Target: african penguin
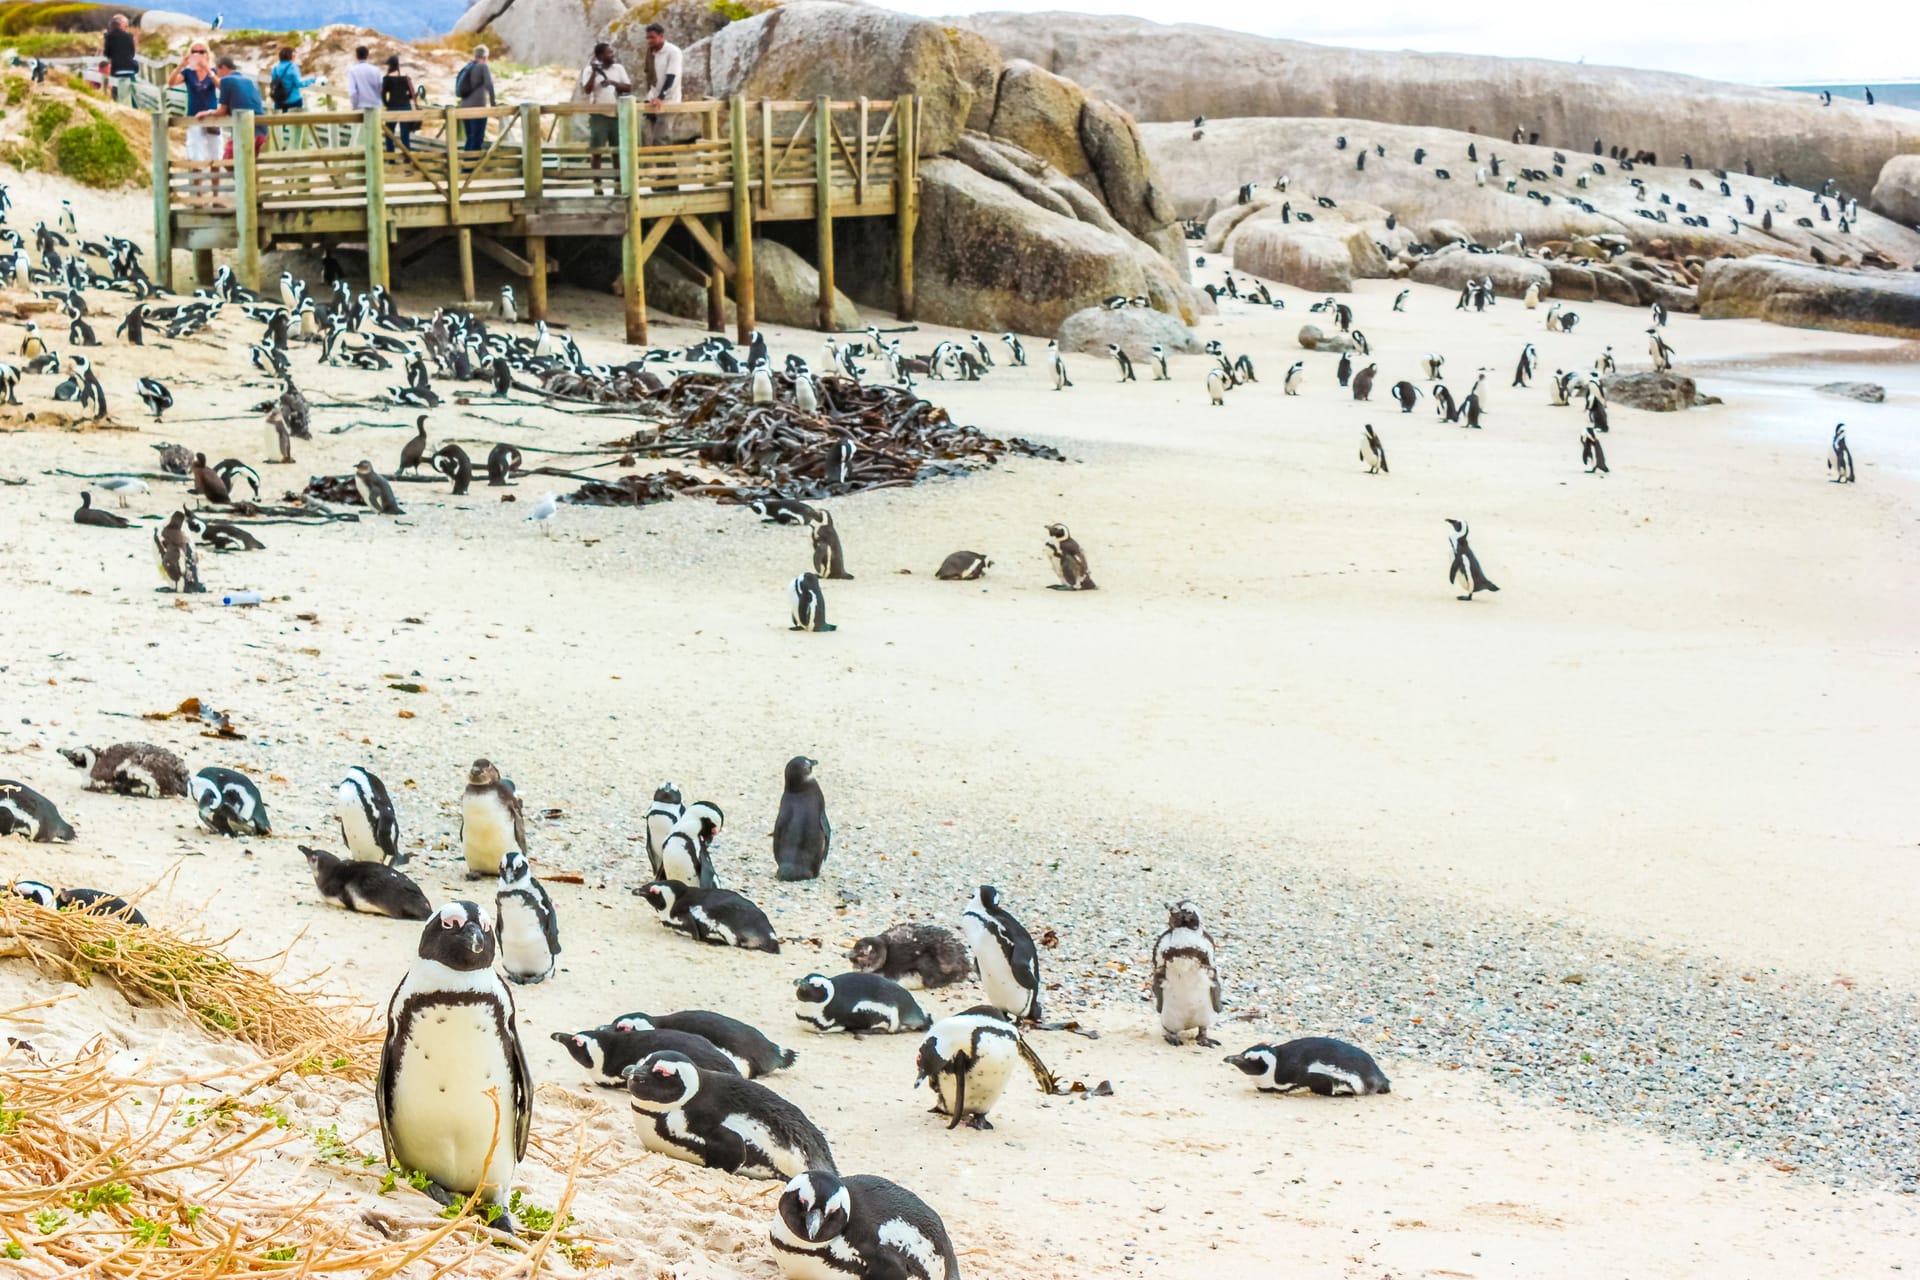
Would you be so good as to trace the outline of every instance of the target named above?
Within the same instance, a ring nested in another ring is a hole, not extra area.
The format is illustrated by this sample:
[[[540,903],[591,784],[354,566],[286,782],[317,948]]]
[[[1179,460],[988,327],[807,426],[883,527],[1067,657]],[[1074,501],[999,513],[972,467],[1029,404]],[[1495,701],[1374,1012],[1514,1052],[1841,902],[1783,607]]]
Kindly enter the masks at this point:
[[[1449,539],[1452,556],[1448,578],[1449,582],[1466,593],[1457,597],[1463,601],[1470,601],[1476,592],[1496,592],[1500,589],[1485,577],[1475,554],[1468,544],[1468,528],[1464,521],[1448,518]]]
[[[949,554],[936,571],[936,580],[974,580],[980,578],[993,562],[980,553],[962,550]]]
[[[764,522],[791,525],[812,523],[818,514],[815,508],[802,501],[775,497],[753,499],[749,504],[749,510],[762,517]]]
[[[703,888],[715,888],[717,883],[709,852],[712,840],[724,827],[724,816],[718,806],[709,801],[698,801],[686,806],[662,840],[660,855],[663,880],[676,880]]]
[[[352,476],[354,487],[362,502],[371,510],[379,514],[392,515],[404,514],[387,479],[376,471],[369,460],[363,459],[356,463]]]
[[[1371,364],[1354,375],[1351,386],[1352,398],[1356,401],[1364,402],[1369,400],[1377,368],[1377,364]]]
[[[918,1052],[916,1086],[927,1081],[938,1099],[932,1113],[950,1116],[949,1131],[963,1122],[980,1131],[993,1128],[986,1117],[1003,1092],[1019,1062],[1024,1062],[1044,1094],[1053,1095],[1058,1087],[1054,1077],[1021,1035],[1014,1022],[996,1007],[981,1005],[935,1023]]]
[[[639,1135],[647,1149],[681,1160],[750,1177],[774,1179],[790,1178],[810,1170],[837,1170],[826,1139],[801,1110],[762,1084],[736,1076],[704,1071],[683,1054],[659,1051],[640,1062],[628,1076],[629,1103]]]
[[[1593,427],[1589,426],[1582,434],[1582,462],[1588,474],[1607,474],[1609,471],[1604,452]]]
[[[859,1280],[864,1277],[892,1277],[898,1280],[960,1280],[956,1253],[940,1217],[917,1196],[885,1178],[864,1174],[840,1176],[824,1170],[809,1170],[791,1178],[781,1196],[770,1233],[775,1259],[787,1280]]]
[[[1256,1045],[1224,1059],[1244,1073],[1257,1078],[1259,1092],[1286,1093],[1303,1087],[1321,1096],[1333,1096],[1341,1087],[1354,1096],[1391,1093],[1390,1084],[1369,1053],[1353,1045],[1328,1037],[1307,1037],[1280,1044]]]
[[[17,896],[51,910],[121,918],[129,925],[149,928],[149,922],[139,910],[123,898],[99,889],[69,887],[56,890],[42,882],[30,880],[16,880],[11,891]]]
[[[1219,368],[1208,370],[1206,377],[1206,387],[1210,404],[1215,407],[1225,406],[1224,392],[1228,385],[1228,375]]]
[[[536,984],[552,976],[561,950],[556,910],[544,886],[533,876],[526,855],[517,849],[508,849],[501,860],[496,898],[496,931],[501,971],[509,981],[520,984]]]
[[[184,762],[171,750],[146,743],[131,742],[111,745],[105,748],[62,748],[61,753],[73,766],[88,771],[86,790],[150,798],[184,796],[188,794],[188,775]]]
[[[813,972],[795,982],[795,997],[801,1006],[796,1012],[797,1019],[825,1032],[876,1033],[926,1030],[932,1022],[906,990],[897,983],[873,973],[855,971],[830,978]]]
[[[1038,1022],[1042,1016],[1037,950],[1028,932],[1000,903],[999,891],[992,885],[979,885],[962,915],[961,928],[971,950],[988,1000],[1014,1018]]]
[[[627,1076],[641,1060],[658,1051],[682,1053],[702,1069],[721,1074],[746,1075],[740,1064],[699,1033],[652,1028],[625,1030],[608,1026],[575,1032],[552,1032],[549,1038],[566,1049],[572,1058],[593,1075],[593,1082],[603,1087],[625,1089]]]
[[[242,772],[222,767],[210,766],[201,769],[187,780],[188,796],[196,802],[200,824],[209,832],[231,836],[264,836],[272,834],[269,816],[255,783]]]
[[[646,817],[646,842],[649,859],[655,880],[666,878],[662,856],[666,839],[686,809],[678,786],[671,782],[663,782],[655,790]]]
[[[1390,387],[1390,393],[1400,403],[1403,413],[1411,413],[1422,393],[1416,385],[1406,380],[1401,380]]]
[[[843,549],[831,513],[823,509],[816,512],[811,522],[811,534],[814,572],[822,578],[832,580],[850,580],[854,577],[846,569]]]
[[[1067,373],[1063,358],[1059,351],[1057,341],[1050,340],[1048,344],[1049,359],[1056,391],[1073,385]]]
[[[1213,940],[1203,929],[1199,913],[1191,902],[1183,900],[1170,908],[1168,927],[1155,942],[1152,952],[1154,1000],[1166,1041],[1179,1046],[1183,1032],[1194,1029],[1198,1047],[1213,1047],[1219,1044],[1206,1034],[1223,1008]]]
[[[830,851],[832,830],[826,812],[823,794],[814,773],[818,762],[805,756],[795,756],[785,765],[783,794],[773,831],[773,847],[778,879],[788,881],[816,879]]]
[[[830,632],[838,628],[828,622],[824,594],[817,573],[807,572],[795,577],[789,584],[791,631]]]
[[[1387,459],[1383,446],[1372,427],[1369,423],[1363,427],[1363,437],[1359,453],[1359,460],[1366,464],[1369,474],[1377,474],[1388,473]]]
[[[664,926],[688,933],[700,942],[778,954],[781,946],[764,912],[741,894],[719,888],[704,888],[673,880],[649,882],[638,892],[658,914]]]
[[[471,482],[473,471],[470,457],[458,444],[448,443],[443,445],[432,455],[432,468],[451,480],[451,494],[457,496],[466,494]]]
[[[858,971],[877,974],[908,987],[936,988],[967,980],[973,971],[965,943],[950,929],[929,923],[909,922],[890,927],[878,935],[859,938],[850,952],[850,961]]]
[[[424,928],[414,961],[391,999],[375,1093],[385,1157],[390,1166],[426,1175],[428,1196],[449,1206],[472,1194],[502,1210],[494,1226],[512,1232],[516,1226],[507,1208],[517,1165],[525,1156],[533,1109],[533,1086],[517,1030],[512,993],[493,971],[496,943],[487,918],[477,903],[462,900],[441,906]]]
[[[1826,465],[1833,483],[1855,483],[1854,463],[1845,432],[1845,423],[1836,425],[1831,441]]]
[[[751,1025],[727,1016],[704,1010],[687,1010],[669,1014],[655,1015],[639,1012],[624,1014],[612,1021],[611,1027],[618,1031],[672,1030],[702,1037],[734,1061],[741,1074],[754,1078],[792,1067],[797,1058],[795,1051],[780,1046]]]
[[[1296,361],[1286,372],[1283,382],[1284,394],[1291,396],[1298,395],[1304,369],[1304,361]]]
[[[181,594],[204,593],[206,589],[199,578],[196,552],[186,529],[188,513],[183,510],[173,512],[164,527],[155,528],[153,537],[157,561],[162,579],[172,591]]]
[[[410,878],[390,865],[381,862],[344,859],[326,851],[303,845],[299,846],[323,900],[350,911],[410,920],[427,920],[434,914],[427,897]]]
[[[22,783],[11,780],[0,780],[0,836],[15,834],[23,835],[32,843],[70,842],[75,838],[74,829],[65,821],[52,801]]]
[[[1108,343],[1109,353],[1116,362],[1120,374],[1119,381],[1124,382],[1132,382],[1136,380],[1131,359],[1117,343]]]
[[[498,877],[506,850],[512,847],[527,854],[522,804],[511,781],[502,778],[499,769],[484,757],[471,765],[461,803],[461,836],[468,879]]]
[[[396,810],[381,779],[369,770],[358,766],[351,768],[336,789],[334,813],[344,842],[355,860],[386,863],[391,866],[404,865],[410,857],[399,849],[399,828]]]
[[[1060,583],[1051,585],[1049,589],[1078,591],[1098,589],[1091,578],[1086,555],[1063,524],[1056,523],[1046,526],[1048,555],[1055,574],[1060,578]]]

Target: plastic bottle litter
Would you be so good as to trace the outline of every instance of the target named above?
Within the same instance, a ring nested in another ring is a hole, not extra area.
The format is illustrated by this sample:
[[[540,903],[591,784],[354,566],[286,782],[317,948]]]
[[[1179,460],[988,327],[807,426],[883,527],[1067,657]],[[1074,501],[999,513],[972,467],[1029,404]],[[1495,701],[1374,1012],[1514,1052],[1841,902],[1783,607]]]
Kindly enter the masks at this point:
[[[238,592],[222,596],[222,606],[250,606],[262,603],[263,597],[260,592]]]

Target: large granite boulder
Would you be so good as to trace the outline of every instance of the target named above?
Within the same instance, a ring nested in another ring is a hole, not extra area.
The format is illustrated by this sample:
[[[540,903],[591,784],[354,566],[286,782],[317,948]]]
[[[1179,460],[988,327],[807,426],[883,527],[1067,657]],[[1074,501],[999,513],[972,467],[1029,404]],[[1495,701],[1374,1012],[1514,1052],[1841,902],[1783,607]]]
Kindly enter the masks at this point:
[[[1343,333],[1326,334],[1319,326],[1310,323],[1302,326],[1297,335],[1297,341],[1302,348],[1319,352],[1336,353],[1354,350],[1354,343]]]
[[[755,237],[754,247],[755,314],[757,319],[771,323],[811,328],[816,323],[820,281],[816,268],[797,253],[780,242]],[[863,324],[858,308],[847,296],[836,289],[834,297],[833,327],[842,331],[858,330]]]
[[[1920,224],[1920,154],[1909,154],[1891,157],[1882,168],[1871,193],[1871,206],[1880,213],[1910,227]]]
[[[1655,412],[1672,412],[1692,407],[1700,403],[1718,403],[1699,396],[1694,379],[1677,373],[1644,371],[1630,374],[1607,376],[1601,381],[1609,403]]]
[[[1542,297],[1552,293],[1552,276],[1546,265],[1538,261],[1494,253],[1472,253],[1459,248],[1441,251],[1423,259],[1413,267],[1411,278],[1417,283],[1434,285],[1458,291],[1470,280],[1492,279],[1496,295],[1522,298],[1530,286],[1537,286]]]
[[[1819,393],[1866,403],[1884,403],[1886,396],[1885,388],[1879,384],[1869,382],[1841,381],[1816,386],[1814,390]]]
[[[1170,26],[1108,14],[1000,13],[973,14],[960,21],[993,41],[1007,57],[1024,58],[1109,99],[1143,122],[1182,122],[1204,113],[1210,135],[1219,120],[1247,117],[1347,118],[1495,132],[1501,154],[1515,124],[1573,155],[1590,157],[1594,140],[1652,151],[1671,164],[1689,150],[1700,167],[1741,172],[1750,158],[1761,175],[1782,171],[1804,184],[1832,178],[1864,197],[1889,156],[1920,151],[1920,111],[1838,100],[1825,108],[1815,95],[1713,81],[1676,74],[1532,59],[1334,48],[1195,25]],[[1472,168],[1455,162],[1456,177],[1470,177]]]
[[[490,27],[506,43],[513,59],[527,65],[580,65],[608,28],[627,14],[627,6],[619,0],[479,0],[454,24],[454,34],[472,35]],[[687,29],[683,19],[672,23],[676,41],[684,47],[690,37],[679,33]],[[641,64],[628,59],[625,65],[637,81]]]
[[[1079,136],[1078,122],[1087,97],[1077,84],[1028,63],[1016,60],[1008,62],[1001,73],[985,132],[995,138],[1005,140],[1050,163],[1068,178],[1084,182],[1093,181],[1093,171]],[[1070,131],[1060,125],[1069,120],[1076,126]]]
[[[1750,317],[1796,327],[1826,329],[1908,338],[1920,338],[1920,273],[1845,269],[1817,266],[1769,256],[1720,260],[1707,262],[1698,289],[1700,315],[1708,319]]]
[[[1343,238],[1269,220],[1246,225],[1234,236],[1233,263],[1236,270],[1317,293],[1349,292],[1353,287],[1354,259]]]
[[[1109,344],[1117,344],[1136,361],[1143,359],[1155,344],[1172,353],[1200,353],[1203,345],[1189,327],[1174,317],[1152,309],[1128,306],[1113,311],[1101,305],[1076,311],[1060,324],[1056,337],[1062,351],[1106,354]]]

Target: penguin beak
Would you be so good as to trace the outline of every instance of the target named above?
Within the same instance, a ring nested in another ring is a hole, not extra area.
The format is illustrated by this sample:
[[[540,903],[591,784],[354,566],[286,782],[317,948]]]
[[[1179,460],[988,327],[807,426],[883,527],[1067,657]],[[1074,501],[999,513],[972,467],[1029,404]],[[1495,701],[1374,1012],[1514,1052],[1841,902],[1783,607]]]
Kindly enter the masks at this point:
[[[806,1234],[809,1239],[817,1238],[823,1219],[823,1213],[817,1208],[809,1211],[806,1222]]]
[[[469,922],[464,928],[462,932],[471,953],[478,955],[484,950],[485,938],[485,930],[481,922],[475,920]]]

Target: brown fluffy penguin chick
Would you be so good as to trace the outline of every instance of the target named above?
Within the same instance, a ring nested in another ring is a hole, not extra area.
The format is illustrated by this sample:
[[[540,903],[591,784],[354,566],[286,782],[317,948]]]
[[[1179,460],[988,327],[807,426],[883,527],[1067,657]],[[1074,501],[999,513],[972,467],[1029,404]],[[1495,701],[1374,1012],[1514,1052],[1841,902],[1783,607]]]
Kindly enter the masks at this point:
[[[193,458],[191,474],[192,480],[192,491],[202,496],[206,501],[217,504],[230,504],[231,496],[227,483],[216,471],[209,467],[204,453],[196,453]]]
[[[129,742],[98,749],[86,747],[72,749],[62,748],[61,753],[70,763],[88,772],[87,790],[156,798],[187,795],[188,771],[183,761],[171,751],[149,743]]]

